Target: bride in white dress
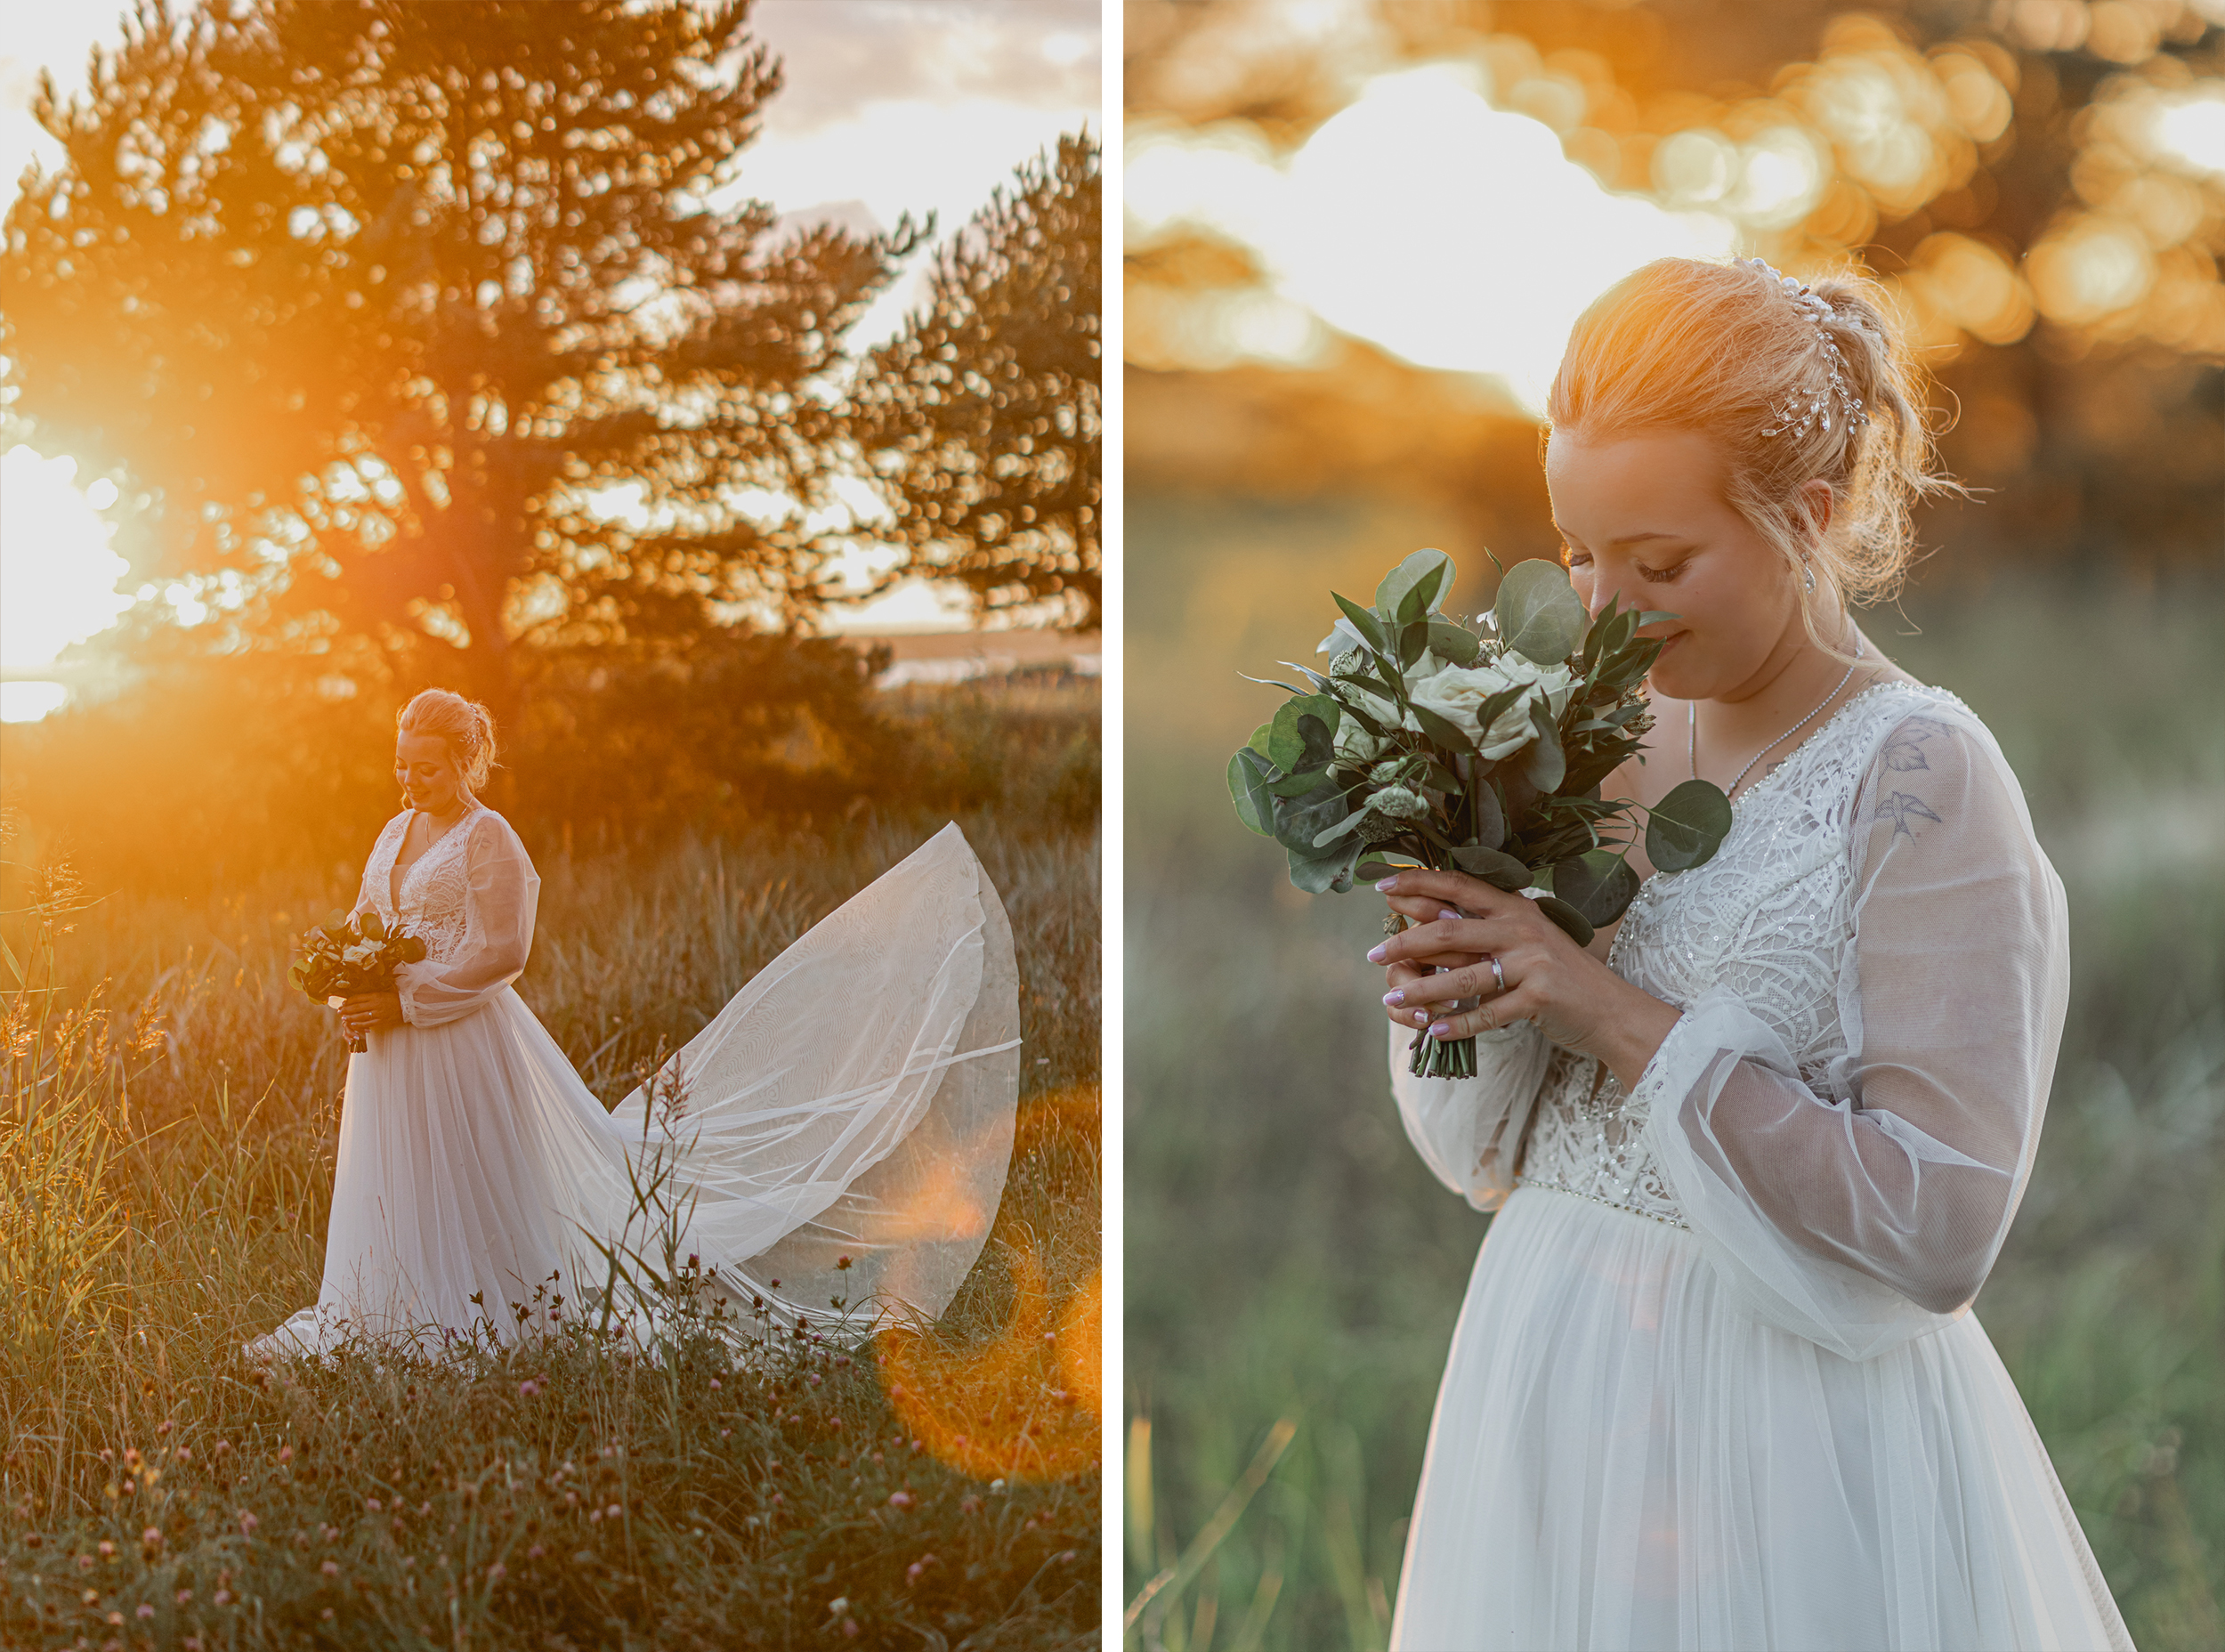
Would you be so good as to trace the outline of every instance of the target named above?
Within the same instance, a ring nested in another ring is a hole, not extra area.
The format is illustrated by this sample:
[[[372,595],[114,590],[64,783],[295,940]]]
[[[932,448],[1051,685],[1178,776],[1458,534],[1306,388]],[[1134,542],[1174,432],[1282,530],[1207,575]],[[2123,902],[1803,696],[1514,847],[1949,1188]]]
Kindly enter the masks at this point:
[[[356,906],[423,938],[425,960],[397,968],[397,992],[348,999],[342,1018],[369,1047],[349,1060],[324,1270],[317,1301],[247,1348],[252,1358],[320,1354],[352,1338],[439,1348],[475,1330],[507,1341],[581,1316],[590,1292],[608,1285],[611,1248],[660,1268],[665,1247],[700,1272],[745,1334],[766,1315],[855,1336],[891,1313],[939,1315],[977,1257],[1001,1194],[1011,1148],[1018,1075],[1016,980],[1009,927],[994,888],[953,823],[768,963],[649,1083],[607,1113],[514,989],[531,950],[539,880],[514,830],[475,799],[494,757],[493,721],[483,707],[436,689],[417,695],[400,716],[395,771],[411,806],[387,823],[368,856]]]
[[[1389,968],[1393,1086],[1411,1139],[1439,1178],[1495,1218],[1472,1275],[1432,1421],[1391,1639],[1408,1652],[1484,1648],[2126,1648],[2126,1632],[2022,1403],[1970,1307],[2000,1250],[2035,1158],[2068,993],[2065,898],[1998,745],[1963,702],[1891,667],[1853,624],[1846,602],[1887,590],[1908,556],[1907,500],[1930,485],[1917,376],[1881,303],[1849,279],[1803,288],[1761,265],[1665,261],[1627,278],[1579,322],[1552,393],[1547,476],[1574,582],[1595,611],[1609,598],[1661,611],[1649,760],[1610,777],[1605,791],[1649,803],[1695,773],[1732,791],[1734,827],[1711,862],[1648,879],[1615,933],[1581,951],[1527,902],[1459,874],[1400,873],[1386,891],[1413,926],[1370,955]],[[1473,1081],[1410,1078],[1404,1049],[1417,1024],[1480,1036]]]

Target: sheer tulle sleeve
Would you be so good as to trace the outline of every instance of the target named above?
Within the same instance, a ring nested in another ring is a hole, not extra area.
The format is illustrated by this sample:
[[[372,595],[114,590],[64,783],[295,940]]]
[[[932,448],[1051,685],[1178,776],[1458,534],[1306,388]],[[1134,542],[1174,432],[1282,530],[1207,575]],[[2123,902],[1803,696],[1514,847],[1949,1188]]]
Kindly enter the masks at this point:
[[[1689,1007],[1641,1075],[1638,1098],[1649,1101],[1648,1139],[1710,1260],[1760,1317],[1852,1358],[1866,1358],[1960,1314],[1976,1295],[1998,1252],[2028,1176],[2056,1058],[2067,992],[2067,916],[2062,887],[2037,844],[2015,778],[1982,725],[1947,712],[1907,718],[1889,733],[1856,794],[1851,933],[1836,991],[1846,1054],[1806,1072],[1744,994],[1767,986],[1728,976]]]
[[[1466,1080],[1421,1079],[1409,1072],[1410,1032],[1390,1026],[1390,1068],[1394,1095],[1410,1141],[1436,1178],[1480,1211],[1496,1211],[1511,1191],[1521,1145],[1553,1048],[1535,1024],[1525,1021],[1477,1036],[1477,1076]]]
[[[392,857],[383,853],[390,837],[397,838],[405,829],[409,816],[406,812],[391,819],[382,829],[367,857],[356,900],[350,910],[351,921],[368,912],[383,911],[385,904],[378,898],[380,892],[376,880],[384,877],[392,863]]]
[[[398,967],[395,976],[406,1023],[425,1028],[452,1022],[473,1011],[507,986],[522,973],[530,949],[540,881],[514,831],[500,815],[487,811],[475,817],[466,851],[466,924],[464,943],[453,957]]]

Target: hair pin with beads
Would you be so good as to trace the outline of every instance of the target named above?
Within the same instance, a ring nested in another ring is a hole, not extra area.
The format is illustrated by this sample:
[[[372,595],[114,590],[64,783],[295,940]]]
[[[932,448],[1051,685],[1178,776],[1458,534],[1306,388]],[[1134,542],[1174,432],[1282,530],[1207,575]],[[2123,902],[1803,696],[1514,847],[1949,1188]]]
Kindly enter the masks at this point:
[[[1796,394],[1769,409],[1773,423],[1760,433],[1767,437],[1788,435],[1800,440],[1818,425],[1826,432],[1833,427],[1834,409],[1838,413],[1841,427],[1848,434],[1869,422],[1865,406],[1846,381],[1844,359],[1827,326],[1835,313],[1829,301],[1808,287],[1780,272],[1760,257],[1738,261],[1777,284],[1788,299],[1813,320],[1827,382],[1822,388]]]

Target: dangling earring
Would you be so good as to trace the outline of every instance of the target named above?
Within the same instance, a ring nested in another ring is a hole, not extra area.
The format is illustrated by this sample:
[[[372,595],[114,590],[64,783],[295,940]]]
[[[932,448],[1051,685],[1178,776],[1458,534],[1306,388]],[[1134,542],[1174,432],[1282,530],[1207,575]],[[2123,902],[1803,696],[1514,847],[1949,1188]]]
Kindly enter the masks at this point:
[[[1815,593],[1816,587],[1809,556],[1805,554],[1801,557],[1805,593],[1811,595]]]

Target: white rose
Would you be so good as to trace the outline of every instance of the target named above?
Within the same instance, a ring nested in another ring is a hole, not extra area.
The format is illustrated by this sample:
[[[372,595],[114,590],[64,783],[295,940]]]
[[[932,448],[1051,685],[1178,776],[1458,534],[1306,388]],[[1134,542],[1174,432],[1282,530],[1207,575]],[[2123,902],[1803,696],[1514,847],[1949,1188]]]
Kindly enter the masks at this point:
[[[1469,668],[1450,667],[1413,685],[1409,691],[1412,702],[1451,721],[1477,743],[1480,756],[1497,762],[1518,752],[1534,738],[1531,707],[1542,701],[1550,716],[1558,719],[1574,689],[1573,676],[1565,664],[1541,666],[1521,654],[1513,652]],[[1479,726],[1478,717],[1483,702],[1514,687],[1529,690],[1501,713],[1487,731]]]
[[[351,965],[367,966],[374,962],[378,955],[378,947],[366,942],[347,947],[343,953],[344,961]]]

